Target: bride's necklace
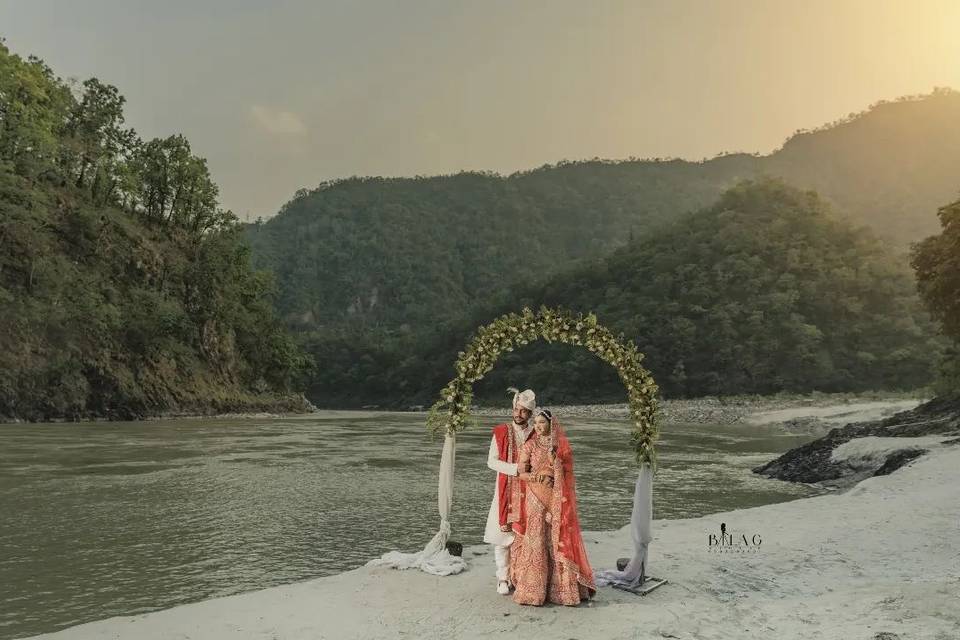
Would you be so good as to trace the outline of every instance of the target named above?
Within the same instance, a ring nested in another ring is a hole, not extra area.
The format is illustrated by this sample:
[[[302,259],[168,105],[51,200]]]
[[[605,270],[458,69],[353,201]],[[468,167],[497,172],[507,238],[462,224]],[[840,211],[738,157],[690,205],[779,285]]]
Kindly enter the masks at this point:
[[[545,449],[549,449],[551,445],[551,440],[550,436],[542,436],[538,435],[535,441],[538,447]]]

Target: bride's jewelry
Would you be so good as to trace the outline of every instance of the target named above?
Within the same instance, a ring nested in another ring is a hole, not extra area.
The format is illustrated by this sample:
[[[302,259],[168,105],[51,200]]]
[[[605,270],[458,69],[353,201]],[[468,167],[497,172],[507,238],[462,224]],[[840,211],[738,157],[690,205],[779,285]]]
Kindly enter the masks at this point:
[[[535,441],[538,447],[542,449],[549,449],[551,445],[551,438],[548,436],[542,436],[538,435]]]

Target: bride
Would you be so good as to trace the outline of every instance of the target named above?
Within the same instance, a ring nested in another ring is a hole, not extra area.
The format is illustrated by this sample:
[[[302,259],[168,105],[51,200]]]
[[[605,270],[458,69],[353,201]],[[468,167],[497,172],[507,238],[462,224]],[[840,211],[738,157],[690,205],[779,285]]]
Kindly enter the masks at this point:
[[[542,605],[546,601],[566,605],[576,605],[594,595],[596,590],[593,574],[586,555],[577,514],[572,452],[569,441],[550,411],[539,407],[534,414],[535,435],[521,447],[519,459],[519,478],[526,482],[521,494],[525,502],[525,519],[514,524],[515,539],[511,547],[510,560],[510,576],[515,588],[513,599],[519,604]]]

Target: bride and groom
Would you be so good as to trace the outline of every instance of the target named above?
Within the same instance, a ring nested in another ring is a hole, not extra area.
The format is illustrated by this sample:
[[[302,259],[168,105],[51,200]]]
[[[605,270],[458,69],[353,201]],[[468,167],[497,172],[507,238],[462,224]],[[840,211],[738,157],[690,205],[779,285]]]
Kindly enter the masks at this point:
[[[498,473],[485,530],[484,542],[494,545],[498,594],[509,595],[513,590],[513,600],[519,604],[541,605],[547,602],[566,605],[576,605],[595,594],[596,586],[584,547],[577,514],[572,452],[569,441],[557,419],[548,408],[537,407],[534,391],[510,389],[513,394],[513,421],[494,426],[487,466]]]

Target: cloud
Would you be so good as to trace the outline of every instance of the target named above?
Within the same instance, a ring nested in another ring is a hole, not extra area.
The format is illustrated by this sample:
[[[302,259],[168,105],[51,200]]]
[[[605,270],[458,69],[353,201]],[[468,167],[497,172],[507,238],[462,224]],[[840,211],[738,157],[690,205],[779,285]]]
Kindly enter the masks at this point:
[[[300,117],[293,112],[261,105],[253,105],[250,110],[251,115],[258,126],[268,133],[275,135],[290,135],[305,134],[307,130],[306,126]]]

